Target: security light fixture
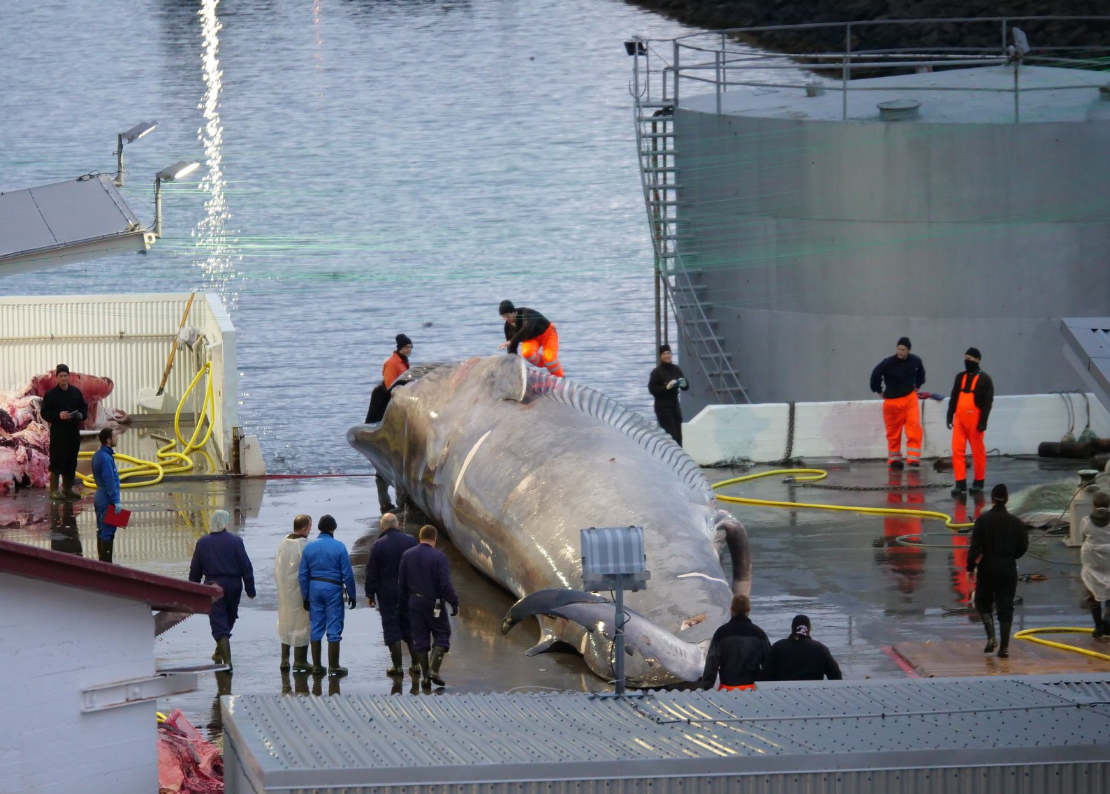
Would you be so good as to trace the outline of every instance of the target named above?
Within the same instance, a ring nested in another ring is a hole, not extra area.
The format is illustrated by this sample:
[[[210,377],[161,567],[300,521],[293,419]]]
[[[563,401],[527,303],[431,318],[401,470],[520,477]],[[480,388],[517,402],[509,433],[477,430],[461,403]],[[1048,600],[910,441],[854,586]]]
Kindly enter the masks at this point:
[[[153,233],[156,238],[161,238],[161,183],[166,182],[171,182],[184,177],[196,170],[201,164],[196,161],[180,161],[158,172],[155,179],[155,214],[153,226]]]
[[[184,177],[199,168],[200,163],[196,161],[179,161],[157,173],[157,180],[164,182],[171,182]]]
[[[627,55],[631,56],[636,55],[646,55],[647,51],[646,42],[638,39],[625,40],[624,44]]]
[[[132,143],[157,128],[157,121],[151,122],[141,122],[128,130],[117,134],[117,173],[113,181],[117,187],[122,187],[124,183],[123,154],[124,143]]]

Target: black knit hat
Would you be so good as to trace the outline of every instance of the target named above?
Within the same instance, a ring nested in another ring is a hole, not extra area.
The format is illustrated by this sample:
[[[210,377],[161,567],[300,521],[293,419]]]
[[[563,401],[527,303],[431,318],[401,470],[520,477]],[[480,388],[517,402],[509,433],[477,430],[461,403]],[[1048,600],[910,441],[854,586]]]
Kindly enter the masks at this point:
[[[515,306],[511,300],[506,299],[501,301],[499,305],[499,315],[502,315],[515,312]]]
[[[672,352],[670,344],[664,344],[659,347],[659,353],[660,355],[666,352]]]
[[[60,364],[56,366],[55,375],[62,373],[70,373],[69,367],[65,364]]]
[[[319,520],[317,529],[321,532],[329,533],[335,531],[337,527],[337,521],[329,514],[324,514]]]
[[[405,347],[413,344],[412,340],[405,334],[401,333],[396,335],[396,348],[398,352]]]
[[[977,348],[973,347],[969,347],[965,353],[965,355],[970,356],[978,360],[981,360],[982,356],[980,352]]]
[[[904,346],[908,349],[912,349],[912,345],[910,340],[907,336],[903,336],[897,341],[897,346]]]
[[[805,614],[797,614],[794,618],[791,625],[791,632],[796,635],[809,636],[811,626],[810,619]],[[804,630],[800,630],[798,630],[804,626]]]
[[[1009,495],[1007,486],[1003,483],[999,483],[992,488],[991,496],[993,501],[1006,502]]]

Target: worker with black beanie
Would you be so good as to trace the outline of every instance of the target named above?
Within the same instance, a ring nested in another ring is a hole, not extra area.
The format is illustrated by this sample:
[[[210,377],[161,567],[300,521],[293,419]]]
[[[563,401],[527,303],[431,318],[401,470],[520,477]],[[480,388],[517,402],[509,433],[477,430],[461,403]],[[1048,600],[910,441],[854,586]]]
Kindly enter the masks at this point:
[[[1007,511],[1008,489],[1004,484],[997,484],[991,492],[992,507],[975,520],[967,556],[967,572],[974,577],[976,586],[974,603],[985,628],[988,642],[983,652],[989,654],[997,648],[999,657],[1007,659],[1012,624],[1017,577],[1016,560],[1024,555],[1028,548],[1028,535],[1024,522]],[[992,610],[996,606],[998,615],[1000,642],[996,643]]]
[[[660,426],[677,444],[682,445],[682,416],[679,401],[679,392],[688,390],[689,386],[681,369],[672,362],[672,353],[670,345],[664,344],[659,347],[659,363],[649,376],[648,389],[654,398],[654,411]]]
[[[901,449],[903,430],[906,438],[906,453],[905,462],[912,467],[919,467],[923,437],[917,391],[925,383],[925,370],[921,359],[910,352],[912,345],[908,337],[903,336],[897,340],[895,354],[883,359],[873,370],[870,381],[871,391],[883,397],[883,415],[888,445],[888,464],[891,469],[900,470],[904,465]]]
[[[947,426],[953,431],[951,446],[955,486],[952,491],[952,496],[963,497],[968,493],[966,474],[966,448],[969,443],[972,450],[974,477],[970,492],[974,494],[982,492],[985,484],[986,456],[984,435],[993,403],[994,389],[990,376],[980,370],[981,353],[976,347],[969,347],[964,356],[964,371],[958,373],[955,379],[948,407]]]
[[[400,375],[409,369],[409,360],[413,347],[413,341],[406,335],[402,333],[396,335],[396,349],[383,364],[382,372],[385,388],[389,389]]]

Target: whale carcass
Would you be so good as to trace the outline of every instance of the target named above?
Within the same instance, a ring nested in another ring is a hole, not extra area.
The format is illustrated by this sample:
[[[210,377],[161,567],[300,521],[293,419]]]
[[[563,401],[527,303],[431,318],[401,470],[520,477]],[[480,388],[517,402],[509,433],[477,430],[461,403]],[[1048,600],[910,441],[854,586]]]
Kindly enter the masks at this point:
[[[747,592],[751,582],[746,534],[736,519],[716,508],[711,489],[697,465],[653,424],[592,388],[536,370],[517,356],[493,356],[411,370],[412,382],[395,389],[381,422],[356,426],[348,432],[348,442],[448,532],[453,543],[474,566],[520,598],[502,624],[504,632],[526,617],[541,616],[542,639],[529,654],[563,641],[580,651],[593,672],[609,680],[613,675],[613,604],[602,595],[581,592],[580,530],[589,526],[643,526],[650,581],[646,590],[626,594],[626,682],[641,688],[699,680],[706,649],[715,629],[728,619],[732,592]],[[733,555],[733,582],[725,580],[715,538],[724,529]]]

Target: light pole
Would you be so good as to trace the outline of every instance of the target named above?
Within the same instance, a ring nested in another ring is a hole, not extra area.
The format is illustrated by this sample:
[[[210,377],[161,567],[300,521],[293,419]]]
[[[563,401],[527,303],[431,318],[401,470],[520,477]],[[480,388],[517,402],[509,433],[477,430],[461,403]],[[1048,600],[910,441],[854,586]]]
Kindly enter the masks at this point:
[[[153,130],[157,127],[157,121],[153,122],[141,122],[130,129],[117,135],[117,172],[113,182],[118,187],[122,187],[124,183],[123,152],[124,143],[131,143],[141,138]]]
[[[155,180],[155,214],[153,226],[153,233],[156,238],[161,238],[161,183],[166,182],[171,182],[184,177],[199,168],[200,163],[196,161],[180,161],[157,173]]]

